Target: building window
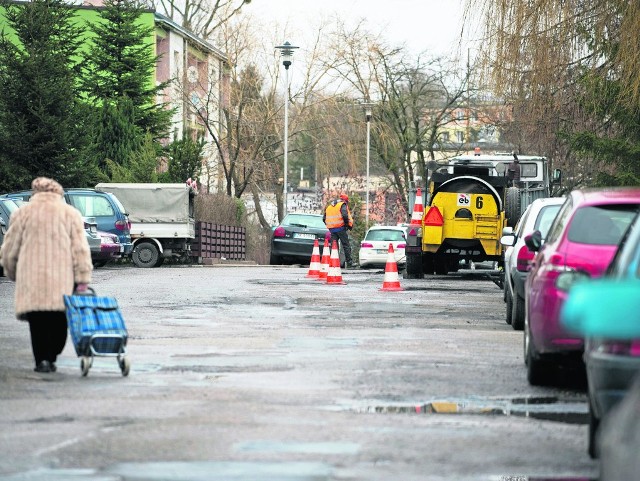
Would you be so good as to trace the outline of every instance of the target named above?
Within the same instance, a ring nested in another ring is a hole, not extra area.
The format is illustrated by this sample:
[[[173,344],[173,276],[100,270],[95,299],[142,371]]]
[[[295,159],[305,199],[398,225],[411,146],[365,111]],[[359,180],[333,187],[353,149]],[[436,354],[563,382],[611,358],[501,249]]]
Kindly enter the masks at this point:
[[[459,120],[459,121],[464,119],[464,112],[462,110],[458,110],[457,112],[456,110],[456,119]]]
[[[458,143],[463,143],[464,141],[464,133],[461,131],[456,131],[456,138]]]
[[[450,140],[449,132],[446,132],[442,133],[442,141],[446,143],[447,142],[451,141]]]

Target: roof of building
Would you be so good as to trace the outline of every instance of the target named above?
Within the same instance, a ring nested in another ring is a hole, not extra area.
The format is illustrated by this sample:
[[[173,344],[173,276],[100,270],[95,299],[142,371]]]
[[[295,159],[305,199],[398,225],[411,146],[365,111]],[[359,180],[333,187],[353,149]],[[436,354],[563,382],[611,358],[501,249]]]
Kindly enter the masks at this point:
[[[171,19],[159,13],[153,12],[157,23],[164,25],[169,29],[177,32],[186,37],[196,44],[202,49],[207,51],[217,56],[221,60],[228,61],[228,57],[222,51],[196,35],[185,28],[181,26]]]

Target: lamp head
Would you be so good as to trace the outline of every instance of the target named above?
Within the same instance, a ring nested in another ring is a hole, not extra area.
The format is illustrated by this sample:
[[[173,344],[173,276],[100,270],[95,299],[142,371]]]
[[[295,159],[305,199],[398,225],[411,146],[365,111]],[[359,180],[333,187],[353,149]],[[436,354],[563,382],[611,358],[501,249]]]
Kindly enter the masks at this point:
[[[293,53],[294,49],[300,48],[292,45],[288,42],[284,42],[284,44],[279,46],[274,47],[280,51],[284,67],[288,69],[292,62]]]
[[[364,109],[366,121],[368,122],[371,120],[372,116],[372,110],[374,103],[366,101],[361,103],[362,108]]]

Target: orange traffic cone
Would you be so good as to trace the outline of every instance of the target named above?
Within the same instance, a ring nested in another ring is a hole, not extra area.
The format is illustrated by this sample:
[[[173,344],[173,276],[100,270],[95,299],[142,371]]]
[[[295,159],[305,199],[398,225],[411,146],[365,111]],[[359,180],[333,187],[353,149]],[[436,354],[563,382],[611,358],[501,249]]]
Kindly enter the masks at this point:
[[[424,212],[421,189],[418,187],[416,195],[412,214],[411,218],[410,225],[414,225],[421,226]]]
[[[306,276],[308,278],[318,278],[320,273],[320,260],[319,245],[317,237],[314,241],[314,244],[310,263],[308,272]]]
[[[329,271],[330,263],[330,256],[329,239],[325,237],[325,238],[321,263],[318,279],[322,280],[326,280]]]
[[[384,277],[383,284],[381,291],[399,291],[403,290],[400,285],[397,264],[394,253],[393,245],[389,243],[388,258],[386,264]]]
[[[327,275],[327,284],[345,284],[344,280],[343,282],[340,266],[340,262],[338,246],[337,241],[334,240],[332,245],[329,271]]]

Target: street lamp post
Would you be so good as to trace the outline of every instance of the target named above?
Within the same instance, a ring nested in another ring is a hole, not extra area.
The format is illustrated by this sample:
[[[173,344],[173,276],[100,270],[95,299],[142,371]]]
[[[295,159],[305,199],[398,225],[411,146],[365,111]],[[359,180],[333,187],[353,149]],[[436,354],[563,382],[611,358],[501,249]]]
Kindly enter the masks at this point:
[[[369,102],[364,102],[362,105],[364,109],[365,113],[366,123],[366,207],[365,222],[367,231],[369,227],[370,193],[370,123],[372,115],[372,110],[373,104]]]
[[[299,47],[291,45],[288,41],[283,43],[285,44],[274,47],[280,51],[283,64],[285,68],[285,75],[286,93],[284,109],[284,173],[283,177],[284,213],[286,216],[288,209],[288,181],[287,177],[288,163],[288,114],[289,92],[289,68],[292,62],[293,51]]]

